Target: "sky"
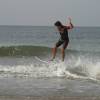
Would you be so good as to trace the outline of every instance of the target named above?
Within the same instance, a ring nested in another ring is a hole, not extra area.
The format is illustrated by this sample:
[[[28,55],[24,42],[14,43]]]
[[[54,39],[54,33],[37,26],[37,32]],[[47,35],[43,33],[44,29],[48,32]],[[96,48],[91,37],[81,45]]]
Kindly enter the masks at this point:
[[[72,21],[75,26],[100,26],[100,0],[0,0],[0,25],[25,25],[42,26],[53,25],[55,21],[59,20],[65,24],[68,22],[67,18],[70,17],[72,18]]]

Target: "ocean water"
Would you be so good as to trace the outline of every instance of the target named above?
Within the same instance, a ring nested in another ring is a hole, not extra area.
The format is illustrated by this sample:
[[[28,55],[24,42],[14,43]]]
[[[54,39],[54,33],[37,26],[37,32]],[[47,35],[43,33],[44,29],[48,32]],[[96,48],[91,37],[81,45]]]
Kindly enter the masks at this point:
[[[69,35],[70,41],[68,48],[66,50],[66,57],[64,62],[61,61],[61,56],[60,50],[59,48],[58,52],[56,59],[52,62],[46,63],[44,63],[36,59],[36,56],[42,59],[43,60],[48,61],[51,57],[51,49],[58,40],[59,38],[59,34],[55,28],[54,27],[44,26],[0,26],[0,96],[99,96],[100,94],[100,27],[77,27],[75,28],[71,31],[69,31]]]

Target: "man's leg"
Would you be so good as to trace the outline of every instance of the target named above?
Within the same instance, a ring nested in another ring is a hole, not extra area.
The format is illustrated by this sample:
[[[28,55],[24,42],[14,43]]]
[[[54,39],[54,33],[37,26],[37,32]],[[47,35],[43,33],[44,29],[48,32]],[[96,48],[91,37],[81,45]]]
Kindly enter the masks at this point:
[[[62,61],[64,61],[65,57],[65,49],[63,48],[61,49],[62,57]]]
[[[53,56],[51,60],[51,61],[55,59],[57,51],[57,47],[54,47],[52,50],[52,56]]]
[[[52,51],[53,56],[52,54],[53,57],[52,57],[51,61],[55,59],[57,51],[57,48],[63,44],[63,42],[59,40],[56,44]]]
[[[65,57],[65,49],[67,48],[69,41],[70,40],[66,41],[65,41],[61,50],[62,56],[62,61],[64,61]]]

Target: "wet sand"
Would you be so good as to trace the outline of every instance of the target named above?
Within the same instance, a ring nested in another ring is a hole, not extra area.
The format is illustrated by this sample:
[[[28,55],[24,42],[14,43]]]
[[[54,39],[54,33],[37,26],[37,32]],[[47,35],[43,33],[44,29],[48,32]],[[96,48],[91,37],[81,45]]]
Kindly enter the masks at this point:
[[[52,79],[45,78],[41,79],[37,79],[29,78],[31,79],[23,78],[0,78],[0,100],[100,100],[99,93],[100,95],[100,84],[95,82],[93,82],[86,80],[73,80],[61,78],[50,78]]]
[[[51,97],[30,97],[26,96],[28,97],[22,96],[18,97],[14,96],[0,96],[0,100],[100,100],[100,97],[60,97],[62,96],[55,97],[57,96]]]

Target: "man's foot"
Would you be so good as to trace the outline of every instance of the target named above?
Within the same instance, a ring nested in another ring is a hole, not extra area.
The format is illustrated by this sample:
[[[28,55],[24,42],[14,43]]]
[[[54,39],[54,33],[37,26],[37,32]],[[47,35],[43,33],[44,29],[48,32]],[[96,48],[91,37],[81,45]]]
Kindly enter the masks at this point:
[[[64,59],[62,59],[62,62],[64,62]]]
[[[52,61],[55,59],[53,58],[51,59],[49,60]]]

